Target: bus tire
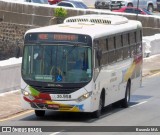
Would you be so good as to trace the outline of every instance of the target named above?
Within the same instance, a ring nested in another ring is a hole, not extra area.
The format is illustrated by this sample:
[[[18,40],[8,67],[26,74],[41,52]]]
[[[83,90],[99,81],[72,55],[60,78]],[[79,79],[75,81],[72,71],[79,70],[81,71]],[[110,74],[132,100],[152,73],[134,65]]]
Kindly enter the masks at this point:
[[[99,106],[97,111],[93,112],[93,117],[95,118],[99,118],[101,115],[104,103],[104,98],[103,100],[102,92],[99,100]]]
[[[45,110],[35,110],[35,115],[38,117],[43,117],[45,114]]]
[[[123,100],[122,98],[121,105],[123,108],[127,108],[129,106],[130,98],[130,82],[128,82],[126,87],[125,98]]]

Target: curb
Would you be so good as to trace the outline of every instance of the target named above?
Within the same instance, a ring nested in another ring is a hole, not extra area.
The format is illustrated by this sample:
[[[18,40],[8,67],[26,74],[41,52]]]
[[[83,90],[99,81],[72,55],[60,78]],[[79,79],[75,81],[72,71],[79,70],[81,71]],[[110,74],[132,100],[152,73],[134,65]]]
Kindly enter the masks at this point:
[[[154,70],[150,70],[151,73],[155,74],[159,72],[160,72],[160,69],[156,69]]]

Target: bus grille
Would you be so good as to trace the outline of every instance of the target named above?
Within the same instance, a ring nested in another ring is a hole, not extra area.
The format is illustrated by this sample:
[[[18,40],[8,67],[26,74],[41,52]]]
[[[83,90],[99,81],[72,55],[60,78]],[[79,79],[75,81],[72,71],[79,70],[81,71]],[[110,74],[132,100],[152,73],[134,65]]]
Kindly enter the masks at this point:
[[[50,87],[46,87],[32,86],[33,88],[42,93],[56,94],[70,94],[78,90],[79,89],[81,88],[58,88]]]

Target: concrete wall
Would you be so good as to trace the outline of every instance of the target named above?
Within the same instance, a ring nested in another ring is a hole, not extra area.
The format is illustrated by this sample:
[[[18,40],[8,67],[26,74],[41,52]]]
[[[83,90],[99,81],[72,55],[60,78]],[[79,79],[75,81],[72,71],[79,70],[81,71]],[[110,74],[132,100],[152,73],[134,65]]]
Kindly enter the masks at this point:
[[[160,34],[154,34],[156,35],[148,36],[143,37],[143,41],[145,42],[144,50],[146,47],[146,51],[151,55],[160,54]]]
[[[51,21],[50,21],[54,16],[54,7],[50,5],[45,6],[40,4],[39,5],[35,4],[25,3],[10,3],[2,1],[0,1],[0,60],[7,59],[15,56],[15,47],[18,41],[22,49],[23,47],[23,36],[26,30],[37,27],[50,25]],[[144,28],[144,36],[154,35],[152,34],[160,33],[160,18],[156,18],[151,16],[138,16],[138,20],[141,21]],[[82,15],[85,14],[112,14],[114,13],[105,10],[101,10],[101,11],[91,9],[87,10],[83,10],[67,9],[68,11],[68,16]],[[137,19],[137,15],[122,14],[118,14],[125,16],[129,19]]]
[[[26,31],[27,30],[32,28],[34,27],[30,26],[18,24],[6,22],[0,22],[0,60],[2,60],[10,58],[15,56],[16,55],[15,51],[16,53],[16,46],[19,45],[22,49],[23,45],[23,36]]]
[[[0,1],[0,18],[3,19],[3,22],[7,22],[21,24],[36,26],[44,26],[49,25],[49,21],[54,15],[54,7],[50,5],[45,5],[39,4],[39,5],[27,3],[9,3],[2,1]],[[142,16],[138,16],[138,20],[142,22],[142,23],[146,30],[147,29],[151,28],[157,31],[160,27],[160,17],[147,16],[141,15]],[[86,14],[114,14],[114,13],[109,11],[103,10],[97,10],[91,9],[87,10],[83,10],[69,9],[68,7],[68,16],[72,16]],[[115,13],[119,15],[125,16],[130,19],[134,19],[133,20],[137,19],[137,16],[132,14],[129,14]],[[145,35],[150,35],[152,34],[147,34],[144,32]]]
[[[16,90],[20,88],[21,76],[21,63],[22,59],[11,58],[11,59],[3,61],[0,61],[0,93],[7,92],[7,91]]]

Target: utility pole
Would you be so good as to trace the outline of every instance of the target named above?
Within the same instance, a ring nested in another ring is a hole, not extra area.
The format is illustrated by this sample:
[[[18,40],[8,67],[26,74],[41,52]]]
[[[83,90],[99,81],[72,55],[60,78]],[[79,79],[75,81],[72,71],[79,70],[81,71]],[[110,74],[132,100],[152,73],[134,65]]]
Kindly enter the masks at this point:
[[[138,20],[138,12],[139,4],[139,0],[137,2],[137,11],[136,20]]]

